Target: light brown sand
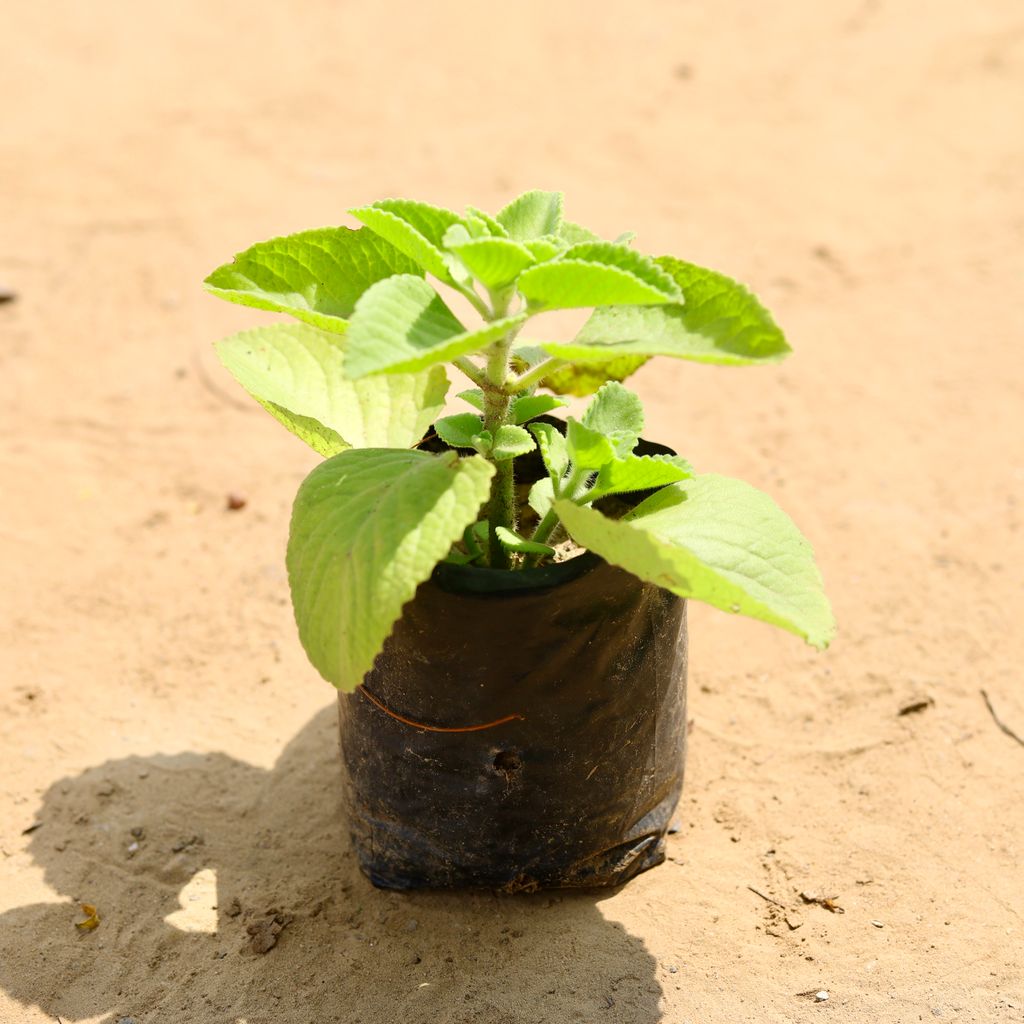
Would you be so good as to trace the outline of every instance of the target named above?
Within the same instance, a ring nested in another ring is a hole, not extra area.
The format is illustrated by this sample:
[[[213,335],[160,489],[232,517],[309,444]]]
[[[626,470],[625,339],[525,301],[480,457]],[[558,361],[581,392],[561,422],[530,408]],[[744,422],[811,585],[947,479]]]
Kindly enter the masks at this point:
[[[1,558],[0,1017],[4,1022],[87,1021],[211,1024],[671,1022],[1024,1021],[1023,749],[998,730],[979,693],[1023,733],[1021,545],[1024,14],[1014,0],[739,3],[513,4],[48,3],[7,5],[0,44],[0,277],[20,298],[0,308]],[[211,358],[211,341],[261,316],[208,298],[198,284],[209,269],[256,238],[343,220],[344,207],[392,194],[495,208],[522,188],[564,187],[573,217],[609,235],[634,227],[645,251],[672,251],[750,281],[787,327],[798,355],[778,370],[718,370],[661,362],[638,374],[653,436],[676,446],[700,467],[744,477],[774,493],[816,544],[842,629],[824,657],[765,626],[692,609],[692,758],[672,860],[611,896],[506,897],[377,893],[357,874],[337,805],[332,693],[306,664],[294,634],[281,561],[291,496],[316,457],[245,400]],[[293,918],[267,955],[244,954],[246,927],[274,911]],[[785,912],[748,889],[795,908],[800,889],[838,898],[843,915],[812,905]],[[98,906],[101,926],[79,934],[77,900]],[[244,511],[224,511],[228,491],[248,498]],[[933,705],[900,717],[901,706],[927,697]]]

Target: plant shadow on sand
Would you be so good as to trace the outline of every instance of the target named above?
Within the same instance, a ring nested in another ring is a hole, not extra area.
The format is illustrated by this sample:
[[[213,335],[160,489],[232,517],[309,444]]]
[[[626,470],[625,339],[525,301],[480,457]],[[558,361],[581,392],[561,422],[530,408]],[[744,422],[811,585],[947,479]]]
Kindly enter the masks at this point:
[[[543,893],[510,897],[481,893],[395,893],[376,890],[359,874],[340,807],[334,709],[318,713],[290,743],[270,772],[221,754],[186,753],[111,761],[54,783],[45,794],[28,849],[63,902],[32,904],[0,915],[0,984],[11,997],[66,1022],[89,1018],[115,1022],[127,1015],[142,1023],[173,1020],[207,1024],[423,1022],[506,1024],[597,1020],[641,1024],[662,1020],[656,962],[639,941],[599,912],[601,894]],[[102,922],[93,930],[77,929],[80,903],[95,904]]]

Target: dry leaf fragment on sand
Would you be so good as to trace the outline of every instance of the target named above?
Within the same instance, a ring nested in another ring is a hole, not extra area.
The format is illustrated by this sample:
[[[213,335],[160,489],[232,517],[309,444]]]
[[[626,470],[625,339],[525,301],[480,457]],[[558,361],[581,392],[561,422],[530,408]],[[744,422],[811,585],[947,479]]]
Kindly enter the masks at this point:
[[[85,931],[90,931],[96,928],[100,922],[100,918],[98,914],[97,909],[94,905],[83,903],[80,906],[81,912],[86,915],[85,920],[75,922],[75,927],[80,930]]]
[[[807,891],[803,891],[798,894],[805,904],[812,904],[820,906],[828,910],[832,913],[836,913],[841,914],[845,913],[845,909],[839,905],[837,901],[838,897],[831,897],[821,896]]]

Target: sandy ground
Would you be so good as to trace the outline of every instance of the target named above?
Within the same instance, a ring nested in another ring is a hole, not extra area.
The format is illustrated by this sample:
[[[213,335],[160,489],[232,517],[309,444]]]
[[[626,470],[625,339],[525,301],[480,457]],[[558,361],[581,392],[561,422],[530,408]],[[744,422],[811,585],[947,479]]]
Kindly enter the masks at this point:
[[[57,3],[7,5],[0,48],[0,278],[18,297],[0,307],[2,479],[0,652],[0,1020],[221,1024],[671,1022],[1024,1021],[1024,749],[997,728],[981,690],[1004,722],[1024,734],[1021,499],[1024,463],[1020,297],[1024,238],[1024,13],[1014,0],[655,3],[406,4]],[[344,207],[392,194],[496,208],[522,188],[564,187],[573,217],[608,235],[633,227],[645,251],[676,253],[749,280],[785,324],[798,355],[782,368],[739,371],[658,362],[634,378],[650,407],[648,434],[675,445],[700,467],[744,477],[775,494],[815,542],[839,618],[841,637],[823,657],[764,626],[692,608],[692,749],[681,820],[668,863],[608,896],[397,895],[374,891],[357,873],[338,806],[331,692],[306,664],[293,630],[282,566],[289,500],[316,457],[243,398],[212,359],[211,341],[261,316],[217,303],[199,287],[207,270],[255,239],[344,219]],[[291,918],[267,954],[247,952],[248,926]],[[801,889],[836,898],[844,914],[799,902]],[[100,927],[77,932],[79,901],[99,907]],[[248,499],[242,511],[225,510],[229,491]]]

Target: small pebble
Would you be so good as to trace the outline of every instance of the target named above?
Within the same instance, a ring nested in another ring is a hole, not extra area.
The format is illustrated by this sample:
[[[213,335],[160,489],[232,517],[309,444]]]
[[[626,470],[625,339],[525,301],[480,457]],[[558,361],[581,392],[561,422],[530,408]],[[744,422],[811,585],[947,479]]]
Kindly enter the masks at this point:
[[[876,920],[872,920],[870,923],[875,927],[880,929],[884,927],[883,922]]]
[[[678,967],[676,966],[669,966],[668,970],[670,974],[674,974],[678,973]]]
[[[234,493],[229,493],[226,498],[226,509],[230,511],[237,511],[245,508],[247,504],[247,500],[244,496]]]
[[[823,1002],[829,1000],[829,994],[826,990],[821,990],[816,993],[814,998],[816,1002]]]
[[[130,829],[130,833],[134,838],[139,840],[143,839],[145,834],[143,826],[135,826]]]
[[[415,919],[411,919],[406,923],[405,929],[408,933],[416,930],[418,926],[418,921]]]
[[[133,841],[127,848],[127,852],[129,856],[133,856],[140,849],[140,845],[137,841]]]

